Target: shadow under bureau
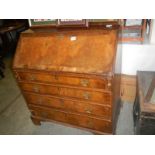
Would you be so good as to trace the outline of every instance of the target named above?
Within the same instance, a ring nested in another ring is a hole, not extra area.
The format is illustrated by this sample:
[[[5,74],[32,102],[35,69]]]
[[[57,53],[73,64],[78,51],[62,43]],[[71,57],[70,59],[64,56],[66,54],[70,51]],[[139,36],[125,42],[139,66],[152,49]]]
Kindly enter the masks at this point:
[[[91,26],[88,28],[78,28],[68,29],[70,28],[58,29],[58,28],[54,31],[45,31],[26,32],[21,34],[16,51],[13,66],[14,73],[26,101],[28,107],[31,112],[31,118],[34,123],[39,125],[41,121],[52,121],[88,130],[94,133],[101,134],[114,134],[120,105],[120,76],[115,73],[115,63],[118,33],[118,26],[107,28],[103,26]]]

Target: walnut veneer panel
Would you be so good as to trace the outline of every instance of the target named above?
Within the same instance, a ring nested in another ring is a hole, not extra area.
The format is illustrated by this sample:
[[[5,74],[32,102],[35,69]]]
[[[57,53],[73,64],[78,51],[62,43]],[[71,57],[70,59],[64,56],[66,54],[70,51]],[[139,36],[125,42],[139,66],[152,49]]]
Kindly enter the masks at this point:
[[[74,112],[83,113],[100,117],[105,118],[111,120],[112,118],[111,119],[112,110],[110,105],[96,104],[98,103],[90,102],[83,102],[78,100],[74,100],[63,98],[50,96],[46,95],[42,95],[31,93],[24,93],[24,95],[26,98],[28,102],[28,103],[32,104],[39,105],[47,107],[55,108],[65,110],[72,112]]]
[[[62,111],[54,109],[50,109],[38,106],[29,105],[29,107],[33,113],[34,115],[34,117],[41,117],[41,118],[63,122],[70,124],[79,126],[84,127],[90,129],[92,129],[106,133],[111,133],[112,131],[112,125],[111,121],[106,120],[104,119],[100,119],[96,117],[92,117],[84,115],[82,115],[75,113],[71,113],[64,111]]]
[[[114,60],[116,52],[115,47],[116,49],[117,31],[115,30],[100,30],[94,29],[96,30],[81,30],[62,32],[45,33],[23,34],[22,35],[17,48],[14,64],[15,68],[24,68],[42,70],[66,71],[70,72],[89,73],[99,73],[99,74],[103,73],[112,72],[114,63]]]
[[[82,87],[96,88],[100,89],[111,90],[112,81],[109,77],[107,78],[103,78],[101,75],[100,77],[95,79],[86,77],[77,77],[77,75],[75,74],[71,75],[73,76],[57,74],[46,72],[48,73],[40,72],[36,72],[28,71],[30,72],[19,71],[18,74],[18,79],[22,81],[34,82],[32,81],[46,83],[57,84],[70,85]]]
[[[20,83],[20,86],[23,91],[35,92],[36,93],[48,95],[52,95],[64,97],[70,97],[83,100],[92,101],[100,103],[106,103],[104,102],[111,104],[111,92],[97,91],[82,89],[74,88],[70,87],[66,87],[58,85],[49,85],[45,84],[31,83]]]

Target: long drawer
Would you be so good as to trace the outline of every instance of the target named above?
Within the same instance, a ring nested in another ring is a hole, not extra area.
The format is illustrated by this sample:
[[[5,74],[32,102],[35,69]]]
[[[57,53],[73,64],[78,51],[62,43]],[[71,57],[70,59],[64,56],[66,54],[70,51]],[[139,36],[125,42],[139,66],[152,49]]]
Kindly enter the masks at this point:
[[[82,115],[74,113],[71,113],[54,109],[44,108],[46,107],[41,107],[37,106],[29,105],[30,110],[31,109],[34,118],[35,117],[39,117],[43,119],[53,120],[66,123],[73,125],[74,125],[78,126],[95,130],[107,133],[112,133],[112,125],[111,121],[109,121],[104,119],[100,119],[96,117],[91,117],[86,115]]]
[[[25,72],[19,71],[18,74],[18,80],[27,81],[31,81],[47,83],[59,84],[70,85],[82,87],[95,88],[109,90],[111,90],[111,79],[105,78],[99,79],[101,78],[95,78],[97,79],[79,77],[63,75],[59,74],[55,74],[55,75],[51,73],[35,72]]]
[[[65,98],[53,97],[45,95],[40,95],[32,93],[24,93],[24,95],[28,103],[33,104],[49,107],[56,108],[69,111],[74,112],[84,113],[89,115],[93,115],[106,118],[107,119],[111,120],[112,111],[110,106],[106,106],[89,102],[84,102],[76,100],[67,99]]]
[[[22,90],[26,91],[33,92],[41,94],[52,95],[68,97],[77,98],[75,99],[80,99],[88,101],[92,101],[107,104],[111,104],[111,92],[91,91],[93,90],[91,90],[81,89],[69,87],[64,87],[56,85],[50,85],[34,83],[21,83],[19,84],[22,89]]]

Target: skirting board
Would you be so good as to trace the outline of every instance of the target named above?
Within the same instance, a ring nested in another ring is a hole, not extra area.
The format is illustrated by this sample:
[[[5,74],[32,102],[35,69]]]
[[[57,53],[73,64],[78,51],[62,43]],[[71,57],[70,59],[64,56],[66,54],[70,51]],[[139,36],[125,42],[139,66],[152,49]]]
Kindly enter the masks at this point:
[[[122,74],[121,77],[121,97],[122,101],[133,103],[134,103],[136,92],[136,76],[126,75]]]

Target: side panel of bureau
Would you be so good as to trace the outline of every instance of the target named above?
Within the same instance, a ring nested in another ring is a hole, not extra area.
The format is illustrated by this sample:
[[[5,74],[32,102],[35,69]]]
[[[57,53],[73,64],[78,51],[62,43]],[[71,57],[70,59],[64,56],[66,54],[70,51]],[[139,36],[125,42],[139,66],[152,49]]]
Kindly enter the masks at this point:
[[[113,99],[112,104],[113,104],[112,107],[112,112],[113,132],[115,135],[116,129],[118,118],[122,104],[120,96],[120,86],[121,78],[121,74],[115,74],[113,80],[113,85],[112,83],[113,88],[112,99],[113,97],[112,101]]]

